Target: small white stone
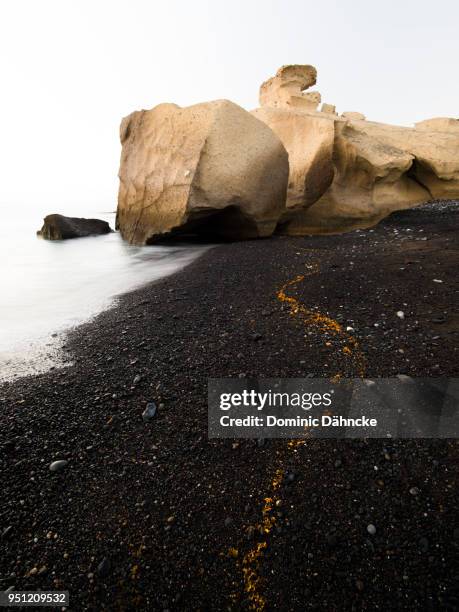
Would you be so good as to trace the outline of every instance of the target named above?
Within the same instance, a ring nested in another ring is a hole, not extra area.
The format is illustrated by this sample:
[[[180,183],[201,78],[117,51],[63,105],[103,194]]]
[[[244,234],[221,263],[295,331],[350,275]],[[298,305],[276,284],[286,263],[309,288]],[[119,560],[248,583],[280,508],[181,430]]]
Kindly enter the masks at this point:
[[[433,279],[433,282],[439,283],[443,283],[443,281],[439,279]]]
[[[405,315],[403,311],[400,310],[396,312],[397,317],[398,317],[403,320],[405,317]]]
[[[376,528],[373,524],[369,524],[367,527],[367,532],[371,535],[375,535],[376,533]]]

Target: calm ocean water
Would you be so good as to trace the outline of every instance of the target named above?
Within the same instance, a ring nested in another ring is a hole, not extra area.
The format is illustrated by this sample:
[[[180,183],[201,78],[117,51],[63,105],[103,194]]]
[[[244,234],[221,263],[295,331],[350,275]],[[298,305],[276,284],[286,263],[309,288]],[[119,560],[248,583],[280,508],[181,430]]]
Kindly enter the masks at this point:
[[[0,266],[1,280],[0,303],[0,380],[11,379],[28,373],[44,371],[53,365],[59,365],[59,347],[64,340],[64,331],[86,320],[113,304],[116,296],[148,282],[170,274],[197,258],[207,248],[200,246],[160,246],[138,247],[127,245],[117,233],[101,236],[61,241],[46,241],[36,236],[36,230],[42,226],[40,215],[12,210],[9,217],[4,216],[0,225]],[[97,217],[108,221],[113,229],[115,221],[115,213],[79,212],[73,216]]]

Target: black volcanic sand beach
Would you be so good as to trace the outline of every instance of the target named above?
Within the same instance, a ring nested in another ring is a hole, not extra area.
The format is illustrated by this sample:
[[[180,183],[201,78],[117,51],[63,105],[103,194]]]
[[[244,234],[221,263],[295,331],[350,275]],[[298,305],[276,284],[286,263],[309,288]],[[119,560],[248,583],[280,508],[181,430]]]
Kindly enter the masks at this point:
[[[338,236],[282,237],[217,246],[180,272],[122,297],[118,305],[68,335],[67,350],[73,366],[5,384],[0,388],[1,473],[2,477],[0,587],[21,590],[70,590],[70,610],[328,610],[452,610],[458,608],[458,445],[451,440],[309,440],[296,446],[285,441],[209,440],[207,436],[207,377],[395,376],[457,376],[458,314],[453,312],[458,264],[458,207],[453,202],[395,214],[376,228]],[[343,353],[343,337],[320,325],[328,317],[354,329],[354,355]],[[292,302],[279,300],[278,291],[286,284],[284,292],[309,311],[320,313],[313,325],[292,312]],[[159,407],[153,420],[144,423],[141,414],[150,400]],[[69,462],[61,472],[50,472],[49,463],[62,458]]]

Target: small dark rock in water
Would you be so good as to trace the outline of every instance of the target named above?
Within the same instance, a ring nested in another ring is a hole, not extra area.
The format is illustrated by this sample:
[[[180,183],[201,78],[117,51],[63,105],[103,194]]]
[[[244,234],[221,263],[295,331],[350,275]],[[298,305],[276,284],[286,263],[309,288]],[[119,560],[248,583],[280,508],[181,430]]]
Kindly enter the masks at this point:
[[[53,462],[52,462],[49,467],[50,471],[55,472],[57,472],[61,470],[67,466],[68,462],[67,460],[57,460]]]
[[[295,479],[295,474],[290,472],[286,476],[286,482],[288,483],[292,483]]]
[[[225,526],[227,527],[231,525],[232,523],[233,522],[231,517],[227,517],[224,522]]]
[[[105,234],[110,233],[112,230],[107,222],[99,219],[91,219],[67,217],[59,214],[53,214],[45,216],[43,226],[36,234],[48,240],[59,240]]]
[[[104,576],[107,575],[110,569],[110,563],[109,561],[105,556],[102,561],[99,564],[97,568],[97,572],[100,576]]]
[[[148,421],[154,417],[156,413],[157,408],[155,403],[153,402],[149,402],[146,407],[143,413],[142,412],[142,417],[144,421]]]

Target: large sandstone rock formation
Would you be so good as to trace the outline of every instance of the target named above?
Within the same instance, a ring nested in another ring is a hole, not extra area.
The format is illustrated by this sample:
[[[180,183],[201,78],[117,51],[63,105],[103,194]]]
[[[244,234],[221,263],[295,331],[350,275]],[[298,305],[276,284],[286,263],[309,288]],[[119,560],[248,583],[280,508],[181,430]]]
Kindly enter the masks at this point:
[[[259,98],[261,107],[252,112],[255,116],[266,123],[279,137],[288,151],[290,170],[287,198],[287,212],[281,221],[292,219],[293,213],[316,202],[330,185],[333,179],[333,168],[332,157],[334,134],[334,112],[329,105],[325,105],[325,112],[316,112],[321,96],[316,92],[304,92],[304,90],[315,84],[317,75],[315,67],[308,65],[281,66],[276,75],[261,85]]]
[[[37,235],[49,240],[56,240],[69,239],[94,235],[108,234],[112,231],[109,225],[106,221],[95,219],[78,218],[68,217],[58,214],[50,214],[45,217],[43,225],[41,229],[37,231]]]
[[[316,203],[300,212],[286,230],[292,234],[319,233],[332,233],[373,226],[393,211],[412,207],[432,199],[459,198],[459,134],[393,126],[361,120],[348,121],[336,123],[333,155],[334,179],[329,188]]]
[[[287,213],[283,215],[280,231],[291,234],[332,233],[371,226],[393,211],[417,205],[430,199],[459,197],[459,121],[447,118],[437,118],[418,123],[415,128],[398,127],[367,121],[362,113],[347,112],[337,117],[334,106],[324,103],[321,112],[317,110],[320,94],[303,91],[316,83],[316,70],[311,66],[296,65],[283,67],[260,88],[260,108],[253,111],[254,115],[266,123],[281,139],[289,153],[290,173],[287,200]]]
[[[123,237],[133,244],[148,244],[166,235],[194,232],[209,233],[211,237],[238,239],[271,236],[284,210],[289,169],[287,153],[279,138],[262,122],[232,102],[220,100],[182,108],[174,104],[162,104],[152,109],[135,112],[122,120],[120,131],[122,151],[119,175],[120,181],[117,216],[117,225]]]

